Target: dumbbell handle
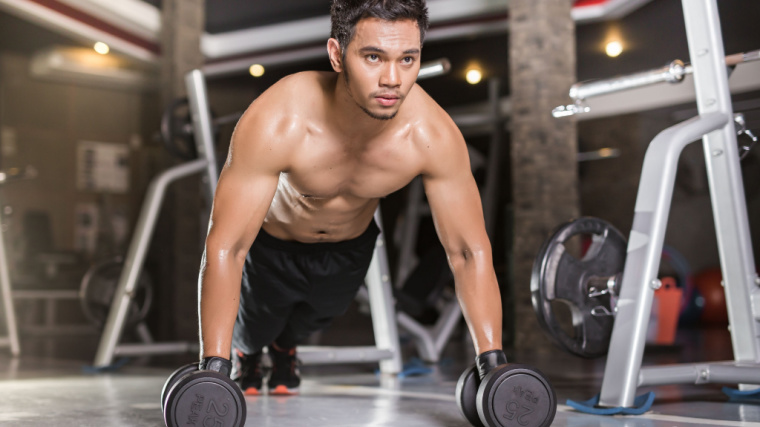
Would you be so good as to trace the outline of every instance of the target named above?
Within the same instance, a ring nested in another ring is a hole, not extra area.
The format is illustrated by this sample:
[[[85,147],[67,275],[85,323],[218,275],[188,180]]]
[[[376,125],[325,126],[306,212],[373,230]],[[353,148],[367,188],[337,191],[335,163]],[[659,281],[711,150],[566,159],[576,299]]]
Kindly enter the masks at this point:
[[[203,358],[199,363],[199,370],[207,370],[217,372],[226,376],[229,377],[232,369],[232,365],[230,360],[225,358],[214,356]]]
[[[481,380],[485,377],[487,373],[498,366],[506,364],[507,360],[506,356],[502,350],[498,349],[499,350],[492,350],[482,353],[476,357],[476,365],[478,370],[479,376]]]

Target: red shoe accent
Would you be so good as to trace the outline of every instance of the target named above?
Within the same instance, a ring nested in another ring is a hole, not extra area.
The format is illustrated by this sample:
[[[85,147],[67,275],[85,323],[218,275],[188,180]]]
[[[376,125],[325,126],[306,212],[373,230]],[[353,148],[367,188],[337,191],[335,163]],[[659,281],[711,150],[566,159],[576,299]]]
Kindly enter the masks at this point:
[[[255,388],[252,387],[247,389],[244,392],[245,395],[252,396],[257,396],[261,395],[260,391]]]
[[[286,353],[290,356],[294,356],[296,352],[296,347],[293,347],[289,349],[284,349],[280,347],[275,343],[273,342],[271,345],[277,352],[282,353]]]
[[[273,390],[271,390],[269,394],[274,395],[294,395],[298,394],[298,389],[289,389],[284,385],[279,385]]]

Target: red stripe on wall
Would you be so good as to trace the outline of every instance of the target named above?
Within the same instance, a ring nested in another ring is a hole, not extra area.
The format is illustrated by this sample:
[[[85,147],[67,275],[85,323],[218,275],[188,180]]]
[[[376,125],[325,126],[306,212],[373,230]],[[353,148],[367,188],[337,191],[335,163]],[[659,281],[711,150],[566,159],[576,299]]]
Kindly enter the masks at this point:
[[[601,5],[606,3],[610,0],[577,0],[574,5],[574,7],[581,7],[592,6]]]
[[[141,38],[133,34],[114,26],[109,23],[87,14],[77,9],[54,0],[26,0],[39,5],[78,21],[84,24],[111,35],[156,54],[160,54],[160,49],[159,45],[150,41]]]

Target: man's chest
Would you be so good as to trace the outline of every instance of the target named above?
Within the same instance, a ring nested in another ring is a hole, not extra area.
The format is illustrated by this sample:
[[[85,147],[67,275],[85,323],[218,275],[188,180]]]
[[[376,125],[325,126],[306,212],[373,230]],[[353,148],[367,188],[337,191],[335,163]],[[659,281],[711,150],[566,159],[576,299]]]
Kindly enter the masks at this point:
[[[329,145],[306,147],[294,156],[292,166],[288,173],[288,180],[291,186],[303,195],[312,197],[331,198],[342,196],[361,198],[376,198],[383,197],[402,188],[420,173],[422,160],[410,144],[404,141],[396,143],[392,141],[359,150],[347,149],[343,147]]]

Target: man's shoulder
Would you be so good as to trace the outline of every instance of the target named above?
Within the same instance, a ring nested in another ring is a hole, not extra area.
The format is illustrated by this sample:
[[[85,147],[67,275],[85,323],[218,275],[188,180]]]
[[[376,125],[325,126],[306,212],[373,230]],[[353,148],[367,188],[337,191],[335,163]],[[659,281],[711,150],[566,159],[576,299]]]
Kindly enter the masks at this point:
[[[329,73],[307,71],[289,75],[281,79],[270,87],[254,100],[243,118],[247,120],[257,122],[260,128],[283,129],[294,129],[294,122],[307,116],[308,111],[302,111],[306,105],[313,105],[319,98],[324,96],[324,86],[329,78]]]
[[[469,170],[464,159],[468,158],[466,143],[460,130],[448,113],[434,100],[420,88],[416,86],[417,91],[411,104],[410,133],[413,144],[420,155],[421,165],[421,174],[426,177],[439,177],[457,175],[463,170]]]
[[[278,97],[286,97],[285,100],[292,101],[295,105],[300,105],[304,97],[315,96],[324,96],[326,85],[328,85],[331,79],[334,79],[334,73],[317,71],[302,71],[284,77],[270,87],[265,93],[274,95]]]
[[[461,133],[451,117],[437,102],[418,85],[416,85],[410,95],[410,121],[414,123],[414,139],[425,143],[431,140],[441,141],[442,140],[457,140],[461,137]]]

